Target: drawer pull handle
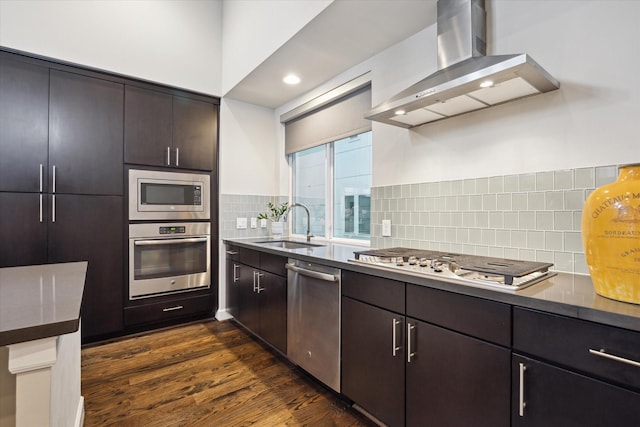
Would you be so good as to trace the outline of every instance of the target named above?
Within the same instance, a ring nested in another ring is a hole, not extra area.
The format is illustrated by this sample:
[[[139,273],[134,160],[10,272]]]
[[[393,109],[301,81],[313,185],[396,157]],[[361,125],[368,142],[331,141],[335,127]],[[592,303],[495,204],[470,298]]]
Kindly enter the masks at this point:
[[[173,311],[182,309],[185,308],[181,305],[179,305],[177,306],[165,308],[161,311],[166,312]]]
[[[607,353],[606,353],[605,349],[596,350],[592,349],[589,349],[589,353],[594,355],[612,360],[630,365],[636,367],[640,367],[640,362],[625,358]]]
[[[238,251],[228,250],[227,249],[226,254],[231,255],[237,255],[238,253]]]
[[[527,369],[525,363],[519,363],[519,400],[518,413],[520,417],[524,417],[524,410],[526,406],[526,402],[524,400],[524,374]]]

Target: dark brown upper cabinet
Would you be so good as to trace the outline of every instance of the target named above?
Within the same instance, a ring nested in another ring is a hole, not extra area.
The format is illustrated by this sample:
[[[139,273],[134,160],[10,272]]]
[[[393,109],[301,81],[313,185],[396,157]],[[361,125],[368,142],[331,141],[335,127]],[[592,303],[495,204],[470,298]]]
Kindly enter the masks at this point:
[[[218,106],[214,103],[139,87],[127,86],[125,92],[125,162],[131,164],[184,168],[210,171],[214,169],[217,140],[218,114]]]
[[[47,67],[32,64],[5,57],[0,58],[0,191],[35,192],[46,191],[46,179],[40,175],[45,173],[47,166],[48,144],[49,72]]]
[[[51,193],[108,195],[123,195],[123,145],[122,141],[124,89],[123,84],[77,74],[51,69],[50,80],[49,162],[49,184]]]

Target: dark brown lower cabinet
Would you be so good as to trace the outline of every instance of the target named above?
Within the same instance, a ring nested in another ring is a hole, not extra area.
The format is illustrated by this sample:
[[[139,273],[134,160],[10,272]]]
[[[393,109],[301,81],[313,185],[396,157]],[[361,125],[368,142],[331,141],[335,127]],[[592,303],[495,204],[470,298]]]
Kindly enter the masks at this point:
[[[47,240],[48,196],[35,193],[0,193],[0,267],[6,267],[42,264],[47,263]]]
[[[388,426],[483,426],[492,427],[509,426],[510,410],[510,350],[496,345],[348,298],[342,298],[342,393]]]
[[[83,338],[105,335],[118,332],[123,329],[123,257],[113,255],[123,253],[123,198],[119,196],[47,195],[50,199],[49,242],[49,263],[88,261],[88,266],[81,310],[81,329]]]
[[[342,393],[381,421],[390,426],[403,426],[405,418],[404,398],[405,388],[405,362],[404,339],[405,321],[402,315],[348,298],[342,297]],[[395,353],[393,342],[393,327],[396,327],[396,340]]]
[[[640,394],[532,359],[514,354],[512,362],[512,394],[513,398],[512,423],[513,427],[548,427],[552,426],[573,427],[601,427],[605,426],[630,427],[640,425]]]
[[[81,329],[83,338],[103,336],[121,331],[123,324],[123,257],[113,255],[123,252],[123,198],[119,196],[99,196],[27,193],[0,193],[0,267],[83,261],[89,261],[81,309]]]
[[[235,319],[258,336],[282,352],[286,354],[287,342],[286,334],[287,326],[286,322],[287,316],[287,278],[241,264],[235,264],[239,266],[235,268],[237,281],[228,284],[227,289],[232,289],[233,299],[235,307]]]
[[[407,318],[408,329],[407,349],[413,356],[407,357],[406,372],[406,426],[452,426],[498,427],[510,425],[510,350],[496,345],[427,323]]]

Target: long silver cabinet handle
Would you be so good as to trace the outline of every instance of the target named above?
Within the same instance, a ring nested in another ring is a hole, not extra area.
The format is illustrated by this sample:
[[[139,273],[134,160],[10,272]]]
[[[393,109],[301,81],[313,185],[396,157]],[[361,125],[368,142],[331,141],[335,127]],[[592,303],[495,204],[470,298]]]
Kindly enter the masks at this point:
[[[189,243],[207,242],[206,236],[201,238],[188,238],[166,239],[146,240],[134,241],[134,245],[137,246],[164,245],[167,245]]]
[[[411,363],[411,360],[414,355],[415,357],[416,352],[412,352],[411,345],[411,333],[416,327],[417,326],[410,324],[412,323],[407,322],[407,363]]]
[[[43,182],[44,168],[43,164],[40,164],[39,167],[39,192],[43,193]]]
[[[56,167],[57,166],[53,165],[52,170],[52,192],[55,193],[56,191]]]
[[[179,166],[179,148],[176,148],[176,166]]]
[[[171,166],[170,159],[170,147],[167,147],[167,166]]]
[[[260,278],[265,275],[262,273],[256,272],[257,282],[257,288],[256,290],[258,294],[265,290],[265,288],[261,288],[260,279]]]
[[[239,281],[239,278],[237,274],[236,273],[240,266],[237,264],[233,264],[233,282],[235,283]]]
[[[163,308],[162,312],[168,312],[183,309],[184,307],[180,305],[172,307],[164,308]]]
[[[589,353],[594,355],[608,359],[626,364],[637,367],[640,367],[640,362],[633,360],[614,355],[607,353],[605,349],[596,350],[592,349],[589,349]]]
[[[397,356],[397,352],[401,349],[401,348],[402,347],[397,345],[397,326],[402,323],[397,319],[393,318],[392,321],[392,356],[395,357]]]
[[[285,263],[285,268],[298,273],[302,275],[322,280],[331,282],[335,282],[339,280],[337,276],[330,274],[309,270],[295,266],[294,264]]]
[[[520,417],[524,417],[524,410],[526,406],[526,402],[524,400],[524,374],[527,369],[525,363],[519,363],[519,400],[518,413]]]
[[[238,251],[234,251],[228,250],[227,249],[226,254],[231,255],[237,255],[238,253]]]
[[[56,221],[56,197],[54,194],[52,197],[52,223],[55,223]]]
[[[40,194],[39,199],[39,222],[42,223],[43,221],[43,196],[44,195]]]
[[[256,292],[257,288],[256,287],[256,276],[257,272],[255,271],[253,271],[253,292]]]

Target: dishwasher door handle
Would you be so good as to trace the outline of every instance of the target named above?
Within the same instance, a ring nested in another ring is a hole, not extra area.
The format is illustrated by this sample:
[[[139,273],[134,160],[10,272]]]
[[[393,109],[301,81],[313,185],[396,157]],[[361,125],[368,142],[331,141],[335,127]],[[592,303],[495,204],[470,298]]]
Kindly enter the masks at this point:
[[[336,282],[340,279],[335,275],[329,274],[315,271],[302,268],[297,266],[293,264],[288,263],[284,265],[286,269],[296,272],[302,275],[321,280],[331,282]]]

